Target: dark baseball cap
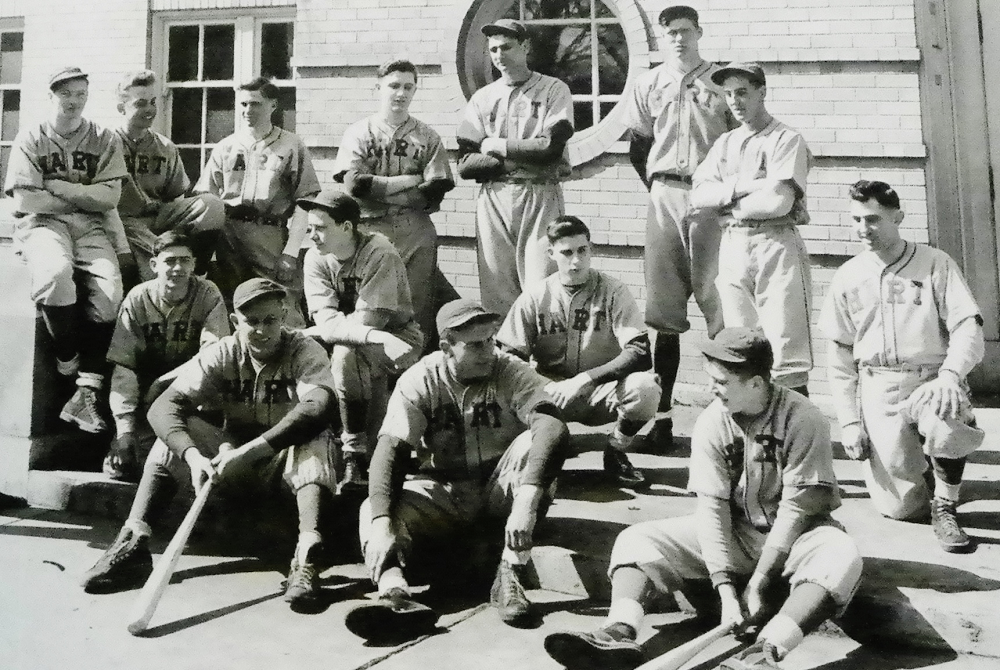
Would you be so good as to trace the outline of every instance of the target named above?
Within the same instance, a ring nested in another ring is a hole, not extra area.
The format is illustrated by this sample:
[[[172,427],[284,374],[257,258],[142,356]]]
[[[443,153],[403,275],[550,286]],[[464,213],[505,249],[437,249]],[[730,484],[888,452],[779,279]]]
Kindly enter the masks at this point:
[[[89,81],[89,75],[83,71],[79,67],[71,66],[63,67],[51,74],[49,81],[49,89],[52,90],[59,84],[63,82],[75,79],[85,79]]]
[[[528,36],[528,32],[525,26],[517,20],[505,18],[501,18],[493,22],[482,27],[481,32],[488,37],[496,35],[506,35],[514,38],[520,41],[524,41]]]
[[[436,318],[437,332],[442,333],[446,330],[458,328],[474,320],[493,321],[501,320],[501,315],[488,311],[477,301],[470,299],[457,299],[445,304],[439,311]]]
[[[730,363],[744,363],[761,360],[773,357],[771,346],[761,328],[737,327],[725,328],[717,334],[715,338],[703,343],[701,347],[702,353],[708,358]]]
[[[350,221],[357,222],[361,217],[360,207],[357,201],[349,195],[341,191],[333,189],[326,189],[311,197],[301,198],[296,201],[297,205],[306,211],[318,208],[324,210],[338,222]]]
[[[254,278],[241,283],[236,289],[233,296],[233,305],[236,310],[240,310],[252,302],[268,296],[280,297],[284,299],[286,295],[285,289],[280,285],[268,279],[262,278]]]
[[[732,62],[711,74],[711,80],[716,84],[721,86],[724,82],[726,78],[734,75],[747,77],[751,82],[761,86],[766,85],[766,79],[765,74],[762,68],[759,64],[751,62]]]
[[[677,19],[688,19],[692,21],[696,27],[699,25],[699,14],[694,8],[684,5],[676,5],[664,8],[661,12],[658,18],[659,25],[666,27],[671,22]]]

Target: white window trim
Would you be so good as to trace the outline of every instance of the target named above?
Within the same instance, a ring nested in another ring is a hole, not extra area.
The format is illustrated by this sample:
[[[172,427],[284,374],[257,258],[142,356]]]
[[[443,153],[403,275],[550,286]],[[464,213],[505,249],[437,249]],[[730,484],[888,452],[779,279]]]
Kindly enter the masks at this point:
[[[24,118],[23,114],[24,106],[24,96],[23,92],[24,82],[24,63],[23,56],[24,52],[22,47],[21,81],[16,84],[8,84],[0,83],[0,119],[2,119],[3,107],[3,93],[6,91],[17,91],[21,93],[20,98],[20,107],[18,129],[20,130],[23,126]],[[19,18],[0,18],[0,34],[5,33],[21,33],[23,38],[25,32],[23,19]],[[0,147],[8,148],[13,147],[14,137],[7,139],[0,138]],[[0,192],[0,198],[4,197],[2,192]]]

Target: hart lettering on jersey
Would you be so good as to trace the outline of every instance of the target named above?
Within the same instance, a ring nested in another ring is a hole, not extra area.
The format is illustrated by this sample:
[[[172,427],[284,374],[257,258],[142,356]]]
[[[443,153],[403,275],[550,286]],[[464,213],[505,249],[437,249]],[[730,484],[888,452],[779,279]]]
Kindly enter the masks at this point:
[[[193,321],[179,321],[171,324],[158,322],[140,324],[147,344],[164,344],[168,342],[187,342],[199,337],[204,324]]]
[[[410,158],[414,161],[419,162],[424,161],[423,156],[424,150],[420,145],[412,143],[406,139],[402,138],[396,138],[383,142],[377,141],[377,137],[376,140],[369,143],[366,149],[366,154],[369,159],[379,162],[388,157]]]
[[[500,428],[502,424],[501,420],[502,408],[495,400],[489,399],[486,399],[476,402],[472,406],[472,416],[471,427],[476,428],[485,427]]]
[[[95,176],[100,159],[99,155],[81,151],[74,151],[71,155],[71,168],[67,167],[66,163],[62,154],[58,152],[39,156],[38,159],[43,175],[67,174],[69,170],[85,173],[90,180]]]
[[[141,154],[125,155],[126,167],[129,173],[133,175],[153,174],[157,175],[161,174],[163,164],[166,162],[167,158],[163,156]]]
[[[573,310],[572,317],[571,329],[578,332],[601,332],[603,326],[608,320],[608,313],[601,309],[591,309],[586,307]],[[536,325],[539,335],[548,335],[560,333],[566,333],[568,329],[561,316],[538,312]]]

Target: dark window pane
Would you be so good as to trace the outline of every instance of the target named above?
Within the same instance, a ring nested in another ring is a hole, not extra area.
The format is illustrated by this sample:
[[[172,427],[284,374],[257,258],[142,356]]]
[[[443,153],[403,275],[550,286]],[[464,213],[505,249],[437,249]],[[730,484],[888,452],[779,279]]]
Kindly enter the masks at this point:
[[[591,13],[590,0],[525,0],[524,20],[541,19],[590,18]]]
[[[171,133],[173,141],[178,144],[199,144],[201,140],[201,121],[202,99],[203,93],[201,89],[174,89],[172,93],[171,116]]]
[[[293,50],[293,38],[294,32],[292,23],[266,23],[262,25],[261,54],[260,69],[262,76],[278,79],[292,79],[291,58]]]
[[[213,81],[220,80],[231,80],[234,76],[235,25],[229,24],[227,25],[213,25],[205,26],[204,45],[204,75],[203,80]]]
[[[6,171],[11,151],[10,147],[2,146],[4,147],[0,147],[0,183],[5,183],[6,175]]]
[[[595,5],[595,10],[596,18],[617,18],[610,7],[601,0],[596,0]]]
[[[290,132],[295,132],[295,120],[296,92],[294,88],[280,88],[279,92],[278,105],[272,117],[272,123]]]
[[[573,105],[574,113],[574,125],[577,132],[590,127],[594,124],[593,113],[594,102],[588,101],[574,101]]]
[[[168,81],[192,81],[197,79],[199,26],[172,26],[169,31]]]
[[[234,132],[235,125],[235,92],[229,88],[213,88],[207,90],[207,123],[206,142],[211,143],[216,143]]]
[[[617,103],[613,102],[600,102],[600,117],[602,120],[608,116]]]
[[[14,139],[19,127],[20,91],[13,90],[3,91],[2,106],[2,120],[0,120],[0,140],[9,141]]]
[[[625,34],[620,25],[601,25],[597,27],[599,63],[599,94],[620,94],[624,91],[628,70],[628,52]]]
[[[21,79],[23,48],[23,33],[10,32],[0,35],[0,84],[19,84]]]
[[[201,153],[201,149],[197,148],[180,148],[180,153],[183,165],[187,174],[193,183],[198,180],[202,166]]]
[[[585,28],[560,26],[535,26],[530,27],[532,44],[529,59],[529,66],[534,70],[563,80],[575,94],[592,94],[591,51],[591,35],[589,27]]]
[[[23,51],[23,33],[19,32],[5,32],[0,37],[0,52],[14,52]]]

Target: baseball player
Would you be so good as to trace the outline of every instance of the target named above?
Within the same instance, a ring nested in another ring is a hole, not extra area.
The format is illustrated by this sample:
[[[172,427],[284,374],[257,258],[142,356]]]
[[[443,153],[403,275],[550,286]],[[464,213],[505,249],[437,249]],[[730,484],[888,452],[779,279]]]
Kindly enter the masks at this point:
[[[225,204],[226,220],[216,252],[216,272],[212,275],[227,299],[237,284],[252,277],[269,278],[289,288],[290,327],[305,325],[298,306],[301,290],[301,273],[299,267],[299,251],[305,236],[305,213],[293,216],[296,199],[315,195],[321,189],[307,148],[299,137],[272,124],[272,116],[277,106],[278,88],[266,78],[259,77],[237,87],[236,102],[244,126],[215,146],[194,190],[217,195]]]
[[[733,62],[712,74],[712,81],[723,88],[729,108],[742,126],[719,137],[693,176],[692,207],[714,209],[724,229],[718,255],[727,261],[720,265],[716,281],[726,327],[761,325],[774,349],[774,381],[807,395],[807,383],[813,360],[810,320],[811,287],[810,258],[796,226],[810,221],[805,206],[806,179],[811,156],[802,135],[772,117],[765,108],[766,75],[758,64]]]
[[[653,369],[659,376],[662,389],[661,410],[668,413],[680,362],[680,334],[688,330],[687,303],[693,293],[706,320],[709,336],[714,336],[724,325],[715,283],[721,230],[712,211],[690,210],[691,176],[718,137],[736,126],[721,88],[710,79],[719,68],[701,58],[698,43],[703,34],[697,11],[686,5],[667,6],[659,15],[659,34],[666,44],[664,63],[639,76],[625,104],[625,123],[631,132],[630,160],[650,192],[646,232],[645,274],[647,291],[645,322],[653,332]],[[672,441],[672,420],[664,416],[656,421],[650,438],[653,443],[667,448]]]
[[[4,190],[12,199],[16,218],[15,249],[28,265],[32,299],[36,302],[54,345],[58,373],[76,379],[77,391],[60,411],[60,418],[95,434],[107,428],[97,404],[107,368],[106,356],[123,291],[119,261],[130,257],[126,235],[115,210],[127,173],[120,141],[113,131],[100,128],[82,116],[89,92],[89,76],[78,67],[65,67],[52,74],[49,80],[50,119],[19,132],[12,147]],[[78,287],[74,277],[78,272],[83,285]],[[77,305],[79,287],[84,303]]]
[[[344,474],[339,484],[340,491],[350,487],[367,489],[368,460],[384,416],[389,395],[390,376],[416,362],[423,344],[423,336],[415,322],[405,265],[393,245],[380,233],[360,232],[361,211],[358,202],[347,195],[333,190],[323,190],[315,197],[298,200],[297,205],[308,213],[308,235],[313,244],[304,259],[304,287],[309,314],[315,325],[303,331],[332,346],[332,371],[340,410]]]
[[[566,83],[528,69],[529,33],[522,23],[509,19],[500,19],[481,28],[488,39],[489,55],[501,78],[477,91],[471,98],[458,131],[459,158],[458,167],[461,177],[479,182],[476,219],[479,278],[483,305],[490,311],[505,315],[524,287],[544,279],[555,270],[546,251],[546,225],[565,212],[561,183],[571,173],[565,146],[574,132],[572,96]]]
[[[155,438],[145,419],[145,412],[156,395],[173,380],[178,366],[190,359],[202,348],[229,334],[229,322],[221,293],[211,281],[195,276],[195,242],[183,232],[175,229],[161,234],[152,245],[149,263],[155,278],[137,286],[128,293],[121,307],[107,357],[114,366],[110,386],[109,402],[116,429],[116,438],[104,462],[104,472],[115,479],[137,480],[138,469]]]
[[[656,376],[650,371],[649,340],[637,304],[623,282],[590,268],[592,251],[589,228],[577,217],[564,215],[548,225],[549,252],[557,267],[556,273],[528,289],[516,300],[497,335],[497,341],[506,350],[526,360],[534,357],[538,372],[553,380],[545,387],[566,420],[595,425],[616,421],[604,454],[604,469],[626,486],[641,486],[645,480],[643,474],[632,466],[626,454],[637,432],[655,415],[660,396]]]
[[[391,635],[416,635],[433,630],[438,614],[412,599],[403,571],[413,539],[482,531],[492,521],[505,522],[503,555],[490,596],[504,623],[522,626],[532,619],[533,611],[521,584],[521,572],[529,559],[534,528],[566,455],[569,434],[554,405],[543,390],[546,381],[518,358],[495,350],[494,337],[500,318],[473,301],[460,299],[444,305],[437,316],[441,351],[427,356],[402,374],[392,394],[370,470],[370,496],[360,509],[360,534],[368,570],[378,588],[379,600],[349,612],[345,623],[353,633],[369,639]],[[415,452],[416,469],[406,467]]]
[[[976,427],[966,377],[985,355],[981,313],[955,261],[943,251],[900,238],[899,226],[904,217],[897,192],[884,182],[861,180],[850,188],[851,216],[865,250],[836,270],[821,313],[820,325],[829,339],[829,374],[842,431],[841,440],[851,458],[864,460],[865,479],[873,504],[882,514],[895,519],[924,519],[930,511],[934,533],[945,551],[958,552],[970,549],[970,539],[959,525],[956,511],[967,456],[981,445],[985,434]],[[925,479],[928,463],[929,459],[934,481],[932,499]]]
[[[268,279],[254,278],[238,286],[233,297],[235,313],[230,317],[236,332],[199,352],[179,370],[176,378],[151,406],[148,418],[158,438],[148,456],[130,514],[115,541],[83,578],[83,587],[90,593],[140,586],[152,571],[147,539],[179,486],[189,481],[196,492],[210,479],[218,479],[220,493],[258,498],[280,488],[279,481],[294,492],[298,510],[299,537],[286,584],[285,598],[294,610],[314,603],[319,592],[313,558],[321,539],[318,524],[322,487],[333,486],[328,416],[333,404],[333,383],[325,350],[309,337],[283,328],[287,313],[285,289]],[[225,427],[215,426],[199,416],[199,408],[204,405],[222,412]]]
[[[142,281],[151,280],[154,275],[149,262],[159,234],[187,225],[193,234],[195,243],[196,273],[205,274],[220,230],[225,220],[223,204],[217,196],[207,193],[185,197],[191,185],[182,163],[179,150],[172,141],[151,129],[157,114],[157,101],[160,96],[155,72],[145,70],[128,72],[117,87],[118,102],[117,108],[122,117],[122,124],[117,130],[125,151],[125,160],[129,176],[124,182],[118,208]]]
[[[444,195],[455,187],[446,151],[437,132],[409,114],[410,104],[417,89],[418,77],[416,67],[408,60],[389,60],[378,69],[379,112],[350,126],[339,144],[334,179],[345,184],[350,194],[358,199],[362,208],[362,231],[383,233],[396,248],[405,263],[410,286],[422,287],[412,295],[413,309],[422,332],[428,336],[433,332],[435,313],[434,293],[431,289],[437,260],[437,235],[430,214],[438,210]]]
[[[829,514],[841,504],[834,472],[828,420],[805,396],[771,382],[772,349],[761,328],[726,328],[703,346],[704,364],[715,399],[698,418],[693,434],[689,487],[698,497],[694,515],[639,523],[623,531],[616,540],[611,557],[612,600],[606,625],[596,631],[555,633],[545,639],[547,653],[568,668],[634,668],[643,660],[636,639],[650,593],[675,591],[709,579],[719,595],[722,622],[735,627],[741,636],[763,623],[755,643],[719,667],[734,670],[769,669],[802,641],[804,635],[848,605],[861,579],[862,561],[856,544]],[[784,603],[775,603],[774,590],[785,581],[791,589]]]

